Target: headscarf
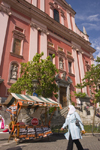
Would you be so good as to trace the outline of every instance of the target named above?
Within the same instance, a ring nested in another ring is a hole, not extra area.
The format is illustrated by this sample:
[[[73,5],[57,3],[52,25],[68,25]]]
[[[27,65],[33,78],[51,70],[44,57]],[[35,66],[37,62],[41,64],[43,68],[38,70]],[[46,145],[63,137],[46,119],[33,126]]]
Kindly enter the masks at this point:
[[[74,106],[72,105],[70,105],[68,106],[69,110],[67,117],[69,117],[69,115],[73,114],[76,110]]]

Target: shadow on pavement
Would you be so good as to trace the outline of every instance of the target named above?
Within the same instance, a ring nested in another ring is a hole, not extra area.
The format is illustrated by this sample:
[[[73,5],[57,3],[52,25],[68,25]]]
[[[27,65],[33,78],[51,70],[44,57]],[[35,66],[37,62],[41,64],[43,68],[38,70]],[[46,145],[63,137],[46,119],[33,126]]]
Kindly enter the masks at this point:
[[[51,135],[51,136],[44,138],[33,140],[28,140],[20,141],[19,144],[24,143],[34,143],[39,142],[37,143],[42,142],[54,142],[61,139],[61,140],[66,138],[63,136],[65,135]]]
[[[7,150],[22,150],[22,148],[18,146],[19,147],[15,147],[6,149]]]

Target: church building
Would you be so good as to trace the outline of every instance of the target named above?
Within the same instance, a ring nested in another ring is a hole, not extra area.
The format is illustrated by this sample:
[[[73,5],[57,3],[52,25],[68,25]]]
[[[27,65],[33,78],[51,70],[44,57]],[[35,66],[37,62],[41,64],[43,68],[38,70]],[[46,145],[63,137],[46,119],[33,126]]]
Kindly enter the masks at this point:
[[[89,37],[87,34],[85,27],[83,27],[83,32],[78,28],[75,23],[75,16],[76,12],[72,8],[65,0],[0,0],[0,100],[1,102],[5,101],[9,94],[8,90],[14,82],[15,83],[20,76],[20,72],[21,62],[27,62],[31,60],[36,53],[44,52],[44,56],[41,58],[45,59],[48,56],[50,56],[52,61],[56,66],[59,70],[59,74],[56,75],[56,82],[59,88],[57,101],[62,104],[63,107],[67,106],[70,100],[76,103],[81,102],[74,95],[74,91],[79,92],[80,90],[76,89],[75,86],[77,83],[81,83],[86,71],[88,71],[90,67],[94,62],[93,54],[95,51],[95,49],[91,47],[91,43],[89,41]],[[81,91],[86,93],[89,98],[91,95],[91,87],[85,87]],[[55,54],[55,58],[52,58],[52,54]]]

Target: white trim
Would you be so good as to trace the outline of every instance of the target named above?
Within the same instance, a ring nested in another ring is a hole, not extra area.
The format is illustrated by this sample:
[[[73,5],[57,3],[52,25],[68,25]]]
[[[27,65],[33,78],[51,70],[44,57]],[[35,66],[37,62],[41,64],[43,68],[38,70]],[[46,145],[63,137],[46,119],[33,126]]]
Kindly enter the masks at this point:
[[[81,82],[82,84],[82,79],[83,79],[85,74],[84,71],[84,67],[83,62],[82,55],[79,51],[78,53],[79,65],[81,78]],[[87,94],[87,87],[83,87],[85,88],[81,88],[83,89],[81,90]]]
[[[44,52],[44,56],[43,54],[42,59],[46,59],[47,55],[47,35],[45,33],[41,32],[40,41],[40,53],[43,52]]]
[[[3,50],[5,39],[7,28],[9,16],[6,14],[2,12],[0,12],[0,36],[1,34],[0,39],[0,66],[1,64],[2,57],[3,51]]]
[[[67,11],[67,16],[68,28],[71,29],[71,24],[70,15]]]
[[[61,24],[64,25],[64,19],[61,15]]]
[[[45,0],[40,0],[40,9],[43,11],[45,11]]]
[[[38,51],[37,49],[38,47],[38,33],[37,29],[36,29],[32,27],[30,29],[30,42],[29,55],[29,60],[30,62]]]
[[[72,19],[73,31],[76,32],[75,20],[75,19],[72,15]]]
[[[94,60],[91,59],[91,65],[95,64],[94,63]]]
[[[32,0],[32,4],[36,7],[37,7],[37,0]]]
[[[75,77],[75,81],[76,85],[79,84],[80,84],[79,70],[78,65],[77,54],[75,49],[72,49],[72,53],[74,60],[74,65]],[[80,92],[80,89],[76,89],[76,92]]]
[[[50,17],[53,18],[53,11],[50,7]]]

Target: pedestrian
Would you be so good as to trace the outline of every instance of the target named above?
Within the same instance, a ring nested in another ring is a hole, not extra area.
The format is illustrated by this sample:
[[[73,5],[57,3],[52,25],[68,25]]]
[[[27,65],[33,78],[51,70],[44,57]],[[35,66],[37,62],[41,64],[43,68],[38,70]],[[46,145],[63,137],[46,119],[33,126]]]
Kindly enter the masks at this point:
[[[0,129],[4,129],[5,125],[5,123],[4,119],[0,114]]]
[[[67,125],[68,127],[68,132],[66,133],[65,134],[66,139],[69,140],[67,148],[67,150],[73,150],[73,143],[75,143],[77,147],[78,150],[83,150],[83,148],[79,140],[80,139],[82,138],[80,128],[81,126],[82,133],[85,133],[84,127],[81,121],[80,117],[76,111],[75,107],[73,105],[69,105],[68,110],[68,114],[66,118],[65,122],[62,127],[61,130],[63,130]],[[77,121],[78,123],[75,122]]]

